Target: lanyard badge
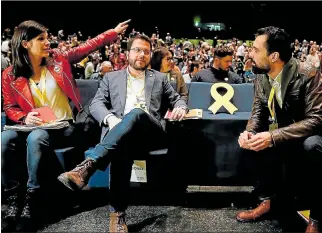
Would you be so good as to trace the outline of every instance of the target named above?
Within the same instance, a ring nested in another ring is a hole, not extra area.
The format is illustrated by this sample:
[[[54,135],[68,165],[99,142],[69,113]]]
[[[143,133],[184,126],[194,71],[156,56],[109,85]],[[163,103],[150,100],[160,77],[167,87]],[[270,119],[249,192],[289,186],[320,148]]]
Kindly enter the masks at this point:
[[[269,131],[272,131],[278,129],[278,125],[275,114],[274,101],[273,96],[274,98],[275,91],[273,87],[271,88],[273,89],[271,89],[268,101],[268,106],[272,120],[272,122],[269,126]]]
[[[39,89],[33,79],[30,78],[29,81],[31,86],[32,86],[36,93],[38,98],[43,106],[49,105],[46,103],[48,103],[46,95],[46,76],[47,70],[46,68],[42,71],[40,80],[41,86],[41,90]]]
[[[149,114],[147,109],[146,102],[142,100],[140,100],[140,97],[143,93],[145,89],[145,84],[143,87],[140,91],[136,92],[133,90],[132,86],[132,82],[129,78],[128,80],[128,85],[132,91],[135,95],[136,97],[136,101],[135,108],[139,108],[143,110],[144,111]]]

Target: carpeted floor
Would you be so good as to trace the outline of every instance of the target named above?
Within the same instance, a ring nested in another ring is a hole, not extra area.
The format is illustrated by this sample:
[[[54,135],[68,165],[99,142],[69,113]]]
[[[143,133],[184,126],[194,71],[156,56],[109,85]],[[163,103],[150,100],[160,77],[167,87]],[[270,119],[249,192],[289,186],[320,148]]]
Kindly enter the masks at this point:
[[[173,194],[165,193],[150,193],[132,192],[131,203],[127,211],[127,221],[130,232],[286,232],[303,232],[305,228],[304,224],[299,217],[289,217],[284,223],[274,218],[270,218],[259,222],[251,223],[240,223],[236,221],[235,216],[240,211],[248,208],[250,188],[244,187],[237,187],[233,188],[229,187],[190,187],[189,192],[185,195],[177,198],[173,198]],[[45,218],[45,224],[40,227],[38,232],[107,232],[109,220],[108,203],[108,192],[105,190],[92,190],[90,191],[82,191],[81,197],[74,198],[75,203],[81,203],[81,204],[61,211],[59,215],[50,212]]]
[[[127,212],[128,215],[127,222],[129,226],[129,231],[134,232],[256,232],[282,232],[282,229],[278,225],[277,221],[269,220],[251,224],[247,223],[243,224],[236,221],[235,218],[236,212],[241,211],[234,208],[213,209],[197,208],[186,208],[171,206],[130,206]],[[83,212],[66,218],[54,224],[52,224],[44,228],[41,232],[106,232],[108,228],[108,213],[106,207],[100,207],[93,210]]]

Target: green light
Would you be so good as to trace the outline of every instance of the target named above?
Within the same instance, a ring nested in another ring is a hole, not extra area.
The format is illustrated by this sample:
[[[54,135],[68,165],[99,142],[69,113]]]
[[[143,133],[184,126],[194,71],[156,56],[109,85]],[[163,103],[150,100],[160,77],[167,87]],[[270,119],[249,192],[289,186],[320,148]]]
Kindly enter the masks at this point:
[[[200,24],[201,20],[200,16],[196,16],[193,18],[194,24],[197,28]]]

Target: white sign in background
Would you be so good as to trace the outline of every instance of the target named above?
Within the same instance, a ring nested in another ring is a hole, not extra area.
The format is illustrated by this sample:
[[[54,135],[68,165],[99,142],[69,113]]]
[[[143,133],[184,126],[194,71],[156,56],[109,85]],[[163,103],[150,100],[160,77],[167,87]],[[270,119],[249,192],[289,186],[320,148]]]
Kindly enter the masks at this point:
[[[130,181],[133,182],[143,183],[147,183],[147,178],[146,165],[146,161],[141,161],[135,160],[132,167],[132,172]]]

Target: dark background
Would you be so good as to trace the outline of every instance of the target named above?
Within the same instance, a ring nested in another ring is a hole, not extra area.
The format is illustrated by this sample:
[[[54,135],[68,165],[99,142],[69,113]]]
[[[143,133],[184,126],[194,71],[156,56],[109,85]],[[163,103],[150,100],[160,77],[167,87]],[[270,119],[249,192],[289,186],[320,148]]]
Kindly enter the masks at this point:
[[[135,1],[127,2],[122,1],[116,2],[107,1],[103,2],[87,1],[78,1],[70,2],[56,1],[28,2],[26,1],[16,2],[1,1],[2,6],[1,15],[2,21],[1,26],[3,30],[8,27],[13,28],[21,22],[25,20],[32,19],[38,21],[46,26],[56,35],[59,29],[65,29],[65,35],[71,34],[80,30],[84,36],[90,35],[93,36],[106,30],[115,27],[118,22],[131,18],[132,20],[128,33],[134,28],[138,31],[143,32],[150,36],[155,30],[156,25],[159,29],[160,35],[163,39],[168,31],[173,38],[186,38],[205,37],[211,39],[216,36],[222,39],[235,37],[246,40],[254,40],[253,35],[257,28],[272,25],[282,27],[294,38],[310,40],[315,40],[320,44],[322,40],[320,8],[321,3],[317,2],[234,2],[230,1],[226,2],[200,2],[202,1],[186,2],[181,1],[177,2],[166,1],[158,2]],[[223,22],[226,26],[227,32],[204,32],[198,33],[196,28],[193,25],[193,16],[200,15],[202,23],[209,22]]]

